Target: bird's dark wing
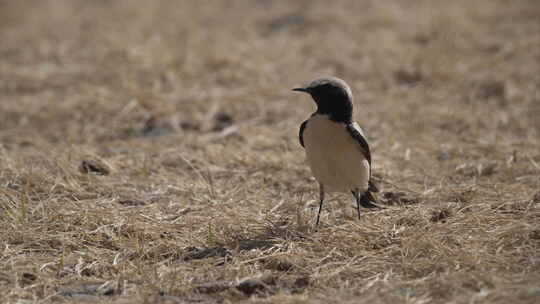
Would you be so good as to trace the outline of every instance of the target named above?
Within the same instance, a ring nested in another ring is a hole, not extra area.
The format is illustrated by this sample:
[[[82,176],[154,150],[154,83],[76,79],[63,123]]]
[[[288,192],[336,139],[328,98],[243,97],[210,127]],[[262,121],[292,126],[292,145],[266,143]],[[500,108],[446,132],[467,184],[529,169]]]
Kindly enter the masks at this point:
[[[303,122],[300,127],[299,132],[299,141],[302,147],[304,147],[303,135],[305,128],[307,124],[307,120]]]
[[[371,158],[370,149],[366,139],[365,138],[361,129],[356,123],[351,123],[346,126],[346,128],[349,133],[359,145],[364,156],[367,160],[370,166],[370,172],[371,170]]]
[[[370,150],[369,146],[360,126],[356,123],[352,123],[347,125],[347,130],[352,137],[358,142],[362,152],[367,160],[369,164],[370,168],[370,178],[368,184],[368,192],[379,192],[378,188],[371,177],[371,157]]]

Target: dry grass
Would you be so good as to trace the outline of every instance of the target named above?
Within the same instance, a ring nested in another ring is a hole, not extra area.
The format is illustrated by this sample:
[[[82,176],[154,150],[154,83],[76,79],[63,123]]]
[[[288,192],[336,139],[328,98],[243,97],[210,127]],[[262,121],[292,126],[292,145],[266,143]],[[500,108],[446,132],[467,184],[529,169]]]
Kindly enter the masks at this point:
[[[540,301],[540,31],[540,7],[536,1],[288,1],[1,1],[0,8],[0,303],[98,302],[117,303],[536,303]],[[376,174],[383,190],[379,198],[389,207],[381,212],[367,212],[357,221],[350,196],[334,196],[325,210],[320,231],[312,231],[316,188],[297,140],[297,127],[314,108],[306,98],[292,93],[289,89],[326,73],[348,80],[356,94],[356,117],[371,139]]]

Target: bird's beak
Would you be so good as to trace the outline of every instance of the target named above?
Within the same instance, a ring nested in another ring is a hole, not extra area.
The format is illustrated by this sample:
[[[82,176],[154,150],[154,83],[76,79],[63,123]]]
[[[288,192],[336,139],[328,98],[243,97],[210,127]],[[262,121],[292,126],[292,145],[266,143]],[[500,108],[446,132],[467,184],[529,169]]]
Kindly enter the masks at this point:
[[[308,93],[309,91],[309,90],[305,88],[301,88],[302,87],[298,88],[294,88],[291,90],[296,91]]]

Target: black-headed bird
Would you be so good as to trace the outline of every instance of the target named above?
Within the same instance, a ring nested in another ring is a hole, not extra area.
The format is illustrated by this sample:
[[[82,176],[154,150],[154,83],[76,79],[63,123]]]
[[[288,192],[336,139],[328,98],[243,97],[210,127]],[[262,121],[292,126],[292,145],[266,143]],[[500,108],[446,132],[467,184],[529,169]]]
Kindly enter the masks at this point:
[[[315,178],[319,184],[320,201],[316,224],[318,226],[321,212],[326,192],[339,192],[352,193],[357,203],[357,211],[360,219],[360,206],[367,208],[381,208],[374,204],[375,199],[372,193],[379,191],[371,179],[371,159],[370,148],[361,128],[353,119],[353,96],[350,88],[345,81],[335,77],[323,77],[314,80],[306,87],[292,89],[310,94],[318,109],[305,121],[300,125],[299,136],[300,143],[305,149],[307,161]]]

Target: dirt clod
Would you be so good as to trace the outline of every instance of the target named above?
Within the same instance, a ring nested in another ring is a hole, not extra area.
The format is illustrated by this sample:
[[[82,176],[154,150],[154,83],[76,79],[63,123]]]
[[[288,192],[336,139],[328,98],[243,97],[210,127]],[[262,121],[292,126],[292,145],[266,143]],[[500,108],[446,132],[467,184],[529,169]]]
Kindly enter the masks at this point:
[[[412,85],[416,84],[423,80],[423,76],[420,70],[411,70],[399,69],[401,70],[396,70],[394,73],[394,77],[395,81],[399,84]]]
[[[196,260],[208,258],[213,257],[226,257],[231,255],[231,252],[227,249],[223,247],[216,246],[216,247],[203,248],[193,247],[188,247],[184,249],[185,254],[184,255],[184,261]]]
[[[276,284],[275,279],[272,275],[268,274],[264,274],[259,276],[246,278],[239,281],[235,287],[240,291],[249,296],[255,293],[260,293],[266,291],[270,291],[272,286]]]
[[[119,204],[125,206],[142,206],[147,204],[144,201],[136,199],[129,198],[119,199],[118,202]]]
[[[214,117],[214,124],[212,128],[212,131],[217,132],[222,131],[226,128],[232,125],[234,121],[232,116],[229,114],[225,112],[218,112]]]
[[[444,223],[451,215],[452,217],[452,212],[448,209],[441,209],[433,211],[430,220],[432,222],[440,222]]]
[[[407,205],[418,204],[419,200],[412,195],[404,192],[397,192],[387,191],[382,194],[381,200],[384,204],[389,205]]]
[[[81,172],[86,174],[103,175],[107,175],[110,173],[110,169],[108,165],[101,161],[97,160],[87,159],[89,160],[83,160],[80,165],[79,168]]]

